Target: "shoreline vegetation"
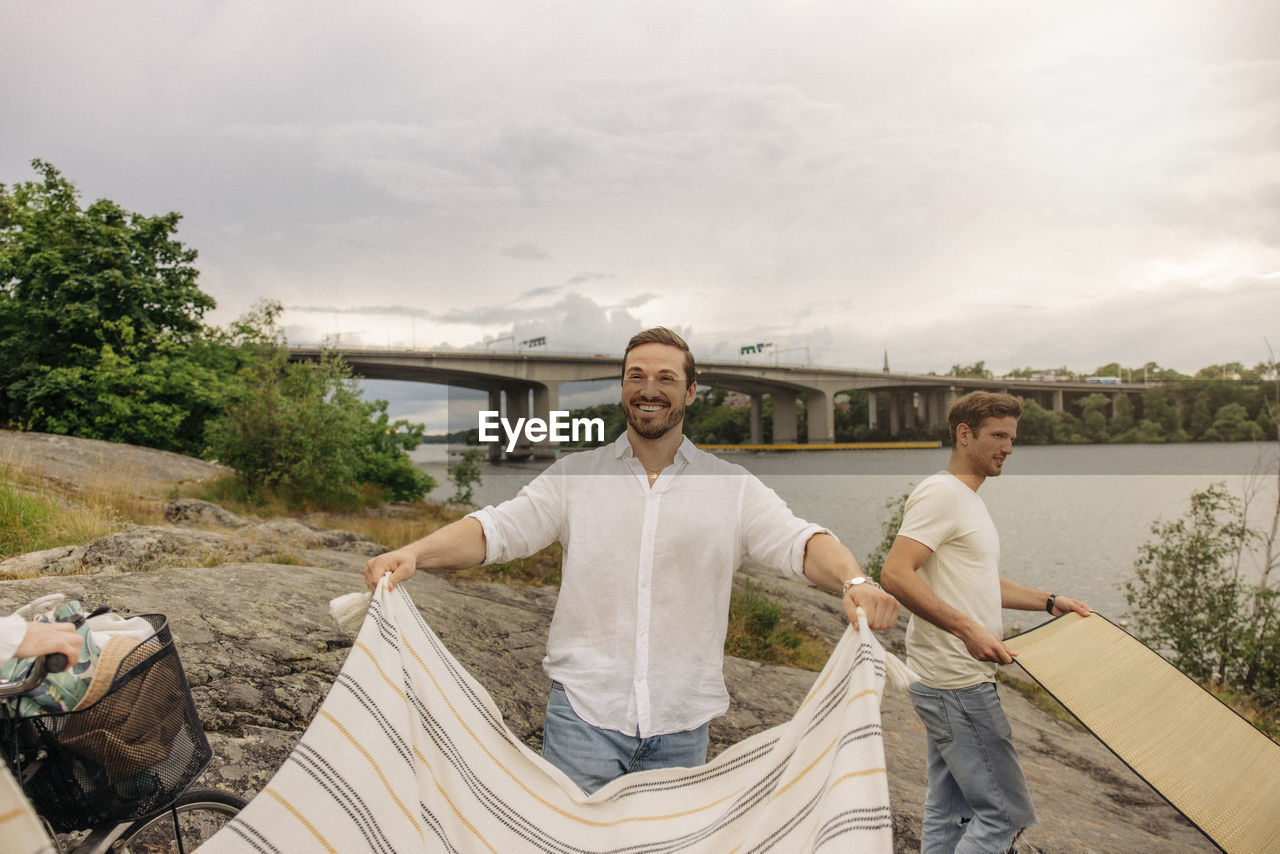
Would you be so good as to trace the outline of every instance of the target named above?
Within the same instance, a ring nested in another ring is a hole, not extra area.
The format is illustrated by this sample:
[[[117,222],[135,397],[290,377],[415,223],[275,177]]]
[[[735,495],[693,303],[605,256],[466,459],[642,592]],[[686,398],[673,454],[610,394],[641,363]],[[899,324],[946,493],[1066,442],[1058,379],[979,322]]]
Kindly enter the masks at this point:
[[[1261,364],[1250,370],[1236,364],[1203,368],[1191,377],[1148,364],[1148,375],[1158,375],[1140,395],[1097,392],[1074,401],[1061,411],[1046,409],[1033,400],[1025,398],[1017,442],[1022,445],[1145,444],[1264,441],[1277,439],[1276,410],[1276,368]],[[948,426],[911,426],[891,436],[888,423],[889,393],[857,390],[835,395],[834,442],[806,444],[807,416],[803,395],[797,404],[798,443],[772,443],[772,400],[766,397],[762,406],[762,442],[752,443],[750,405],[745,397],[720,388],[702,388],[686,410],[685,433],[697,446],[728,450],[802,450],[895,447],[938,447],[949,443]],[[607,403],[571,410],[570,418],[602,419],[605,428],[603,443],[566,443],[564,447],[589,447],[612,442],[625,430],[625,419],[619,403]],[[479,446],[479,429],[422,435],[423,443]],[[875,426],[870,425],[871,395],[877,395],[876,410],[880,415]]]
[[[142,499],[132,492],[138,473],[102,470],[93,484],[72,490],[55,488],[48,480],[17,471],[10,460],[0,460],[0,561],[20,554],[85,543],[135,525],[163,524],[164,501],[182,496],[212,501],[237,514],[262,519],[293,517],[322,528],[349,531],[373,542],[395,545],[415,540],[467,514],[471,506],[432,500],[399,502],[357,511],[299,511],[285,505],[228,499],[225,481],[212,481],[171,489],[164,498]],[[761,663],[818,671],[833,645],[748,578],[733,591],[725,653]],[[528,558],[448,574],[457,581],[523,586],[556,586],[560,580],[561,547],[555,544]],[[1197,680],[1208,690],[1272,739],[1280,740],[1280,710],[1267,693],[1244,691],[1212,678]],[[1037,685],[1003,673],[1000,683],[1026,696],[1041,709],[1075,727],[1074,719]],[[874,576],[895,532],[904,496],[885,504],[889,513],[882,530],[883,542],[864,568]]]
[[[322,525],[354,527],[376,542],[398,546],[448,522],[460,508],[423,500],[436,484],[407,455],[427,438],[424,425],[390,417],[386,400],[366,401],[352,368],[327,348],[316,365],[292,361],[281,326],[282,305],[265,301],[224,329],[203,321],[216,302],[198,287],[197,252],[175,238],[180,214],[145,216],[103,199],[82,208],[76,187],[49,163],[34,160],[37,179],[0,189],[0,428],[100,440],[174,452],[223,464],[234,472],[190,494],[256,517],[291,516]],[[1092,373],[1099,390],[1054,411],[1027,399],[1017,435],[1020,445],[1276,441],[1280,374],[1274,357],[1249,369],[1240,363],[1207,366],[1191,377],[1149,362],[1139,368],[1103,365]],[[1215,505],[1184,523],[1194,533],[1176,553],[1149,551],[1140,567],[1195,589],[1200,574],[1214,573],[1229,634],[1211,635],[1198,596],[1181,597],[1164,615],[1168,637],[1194,643],[1215,636],[1219,648],[1246,655],[1250,665],[1241,687],[1272,710],[1280,687],[1280,495],[1269,532],[1246,528],[1240,507]],[[0,525],[6,552],[50,549],[125,525],[152,522],[160,500],[132,504],[138,493],[104,479],[94,490],[45,489],[13,472],[12,461],[0,460]],[[761,436],[752,437],[750,400],[723,388],[701,388],[685,412],[685,431],[696,445],[738,447],[755,443],[774,451],[771,396],[760,407]],[[888,393],[858,390],[835,395],[833,437],[836,443],[923,442],[949,445],[946,426],[910,426],[890,436]],[[556,583],[557,556],[545,555],[499,570],[502,583]],[[572,411],[575,418],[602,419],[606,444],[626,430],[620,404],[608,403]],[[750,619],[789,646],[804,646],[783,618],[761,604]],[[1264,543],[1261,584],[1248,581],[1239,568]],[[944,376],[994,378],[983,362],[954,366]],[[1009,377],[1076,379],[1071,371],[1022,368]],[[1127,376],[1147,384],[1139,395],[1111,388]],[[797,407],[797,439],[808,438],[804,395]],[[478,428],[444,440],[478,445]],[[1220,666],[1206,676],[1231,679],[1233,668]],[[462,497],[468,484],[451,473]]]

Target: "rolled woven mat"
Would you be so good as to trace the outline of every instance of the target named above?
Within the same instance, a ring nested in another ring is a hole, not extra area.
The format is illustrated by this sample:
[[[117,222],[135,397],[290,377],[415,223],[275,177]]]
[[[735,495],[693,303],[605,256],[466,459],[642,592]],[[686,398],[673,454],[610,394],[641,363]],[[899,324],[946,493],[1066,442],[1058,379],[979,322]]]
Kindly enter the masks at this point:
[[[1069,613],[1005,641],[1017,654],[1016,662],[1105,745],[1218,846],[1231,854],[1280,851],[1280,746],[1126,631],[1097,614],[1087,618]]]

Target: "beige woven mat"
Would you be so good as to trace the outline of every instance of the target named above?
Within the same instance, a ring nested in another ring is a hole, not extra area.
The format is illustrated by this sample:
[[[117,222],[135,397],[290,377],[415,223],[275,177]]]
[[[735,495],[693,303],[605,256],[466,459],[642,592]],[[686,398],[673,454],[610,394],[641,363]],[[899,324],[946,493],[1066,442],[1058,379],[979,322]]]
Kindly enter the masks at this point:
[[[1218,845],[1230,854],[1280,851],[1280,747],[1145,645],[1099,615],[1084,618],[1071,613],[1005,641],[1018,654],[1016,661],[1120,758]]]

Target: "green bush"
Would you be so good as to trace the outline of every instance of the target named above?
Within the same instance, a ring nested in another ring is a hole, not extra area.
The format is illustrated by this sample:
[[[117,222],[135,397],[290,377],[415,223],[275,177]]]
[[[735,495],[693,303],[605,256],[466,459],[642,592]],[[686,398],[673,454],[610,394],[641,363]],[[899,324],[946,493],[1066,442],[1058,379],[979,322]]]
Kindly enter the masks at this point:
[[[348,366],[332,353],[325,353],[318,365],[290,362],[286,351],[280,346],[257,347],[238,372],[234,391],[228,398],[225,414],[211,421],[206,433],[209,454],[235,470],[237,478],[249,493],[280,496],[291,504],[321,508],[356,507],[383,499],[416,500],[435,487],[435,480],[415,467],[406,454],[421,442],[423,427],[401,420],[390,422],[384,401],[366,402]]]
[[[763,663],[796,667],[809,670],[820,670],[830,653],[831,646],[792,617],[755,582],[748,581],[735,587],[731,595],[728,624],[724,650],[727,654]]]
[[[1123,584],[1135,633],[1193,678],[1225,688],[1243,690],[1273,705],[1280,696],[1280,596],[1273,573],[1280,565],[1277,528],[1254,530],[1248,526],[1246,507],[1219,482],[1191,495],[1189,511],[1181,518],[1152,524],[1153,540],[1142,546],[1134,568],[1134,579]],[[1276,494],[1273,518],[1280,519],[1280,493]]]
[[[459,462],[447,469],[449,479],[454,483],[455,491],[448,501],[452,503],[469,505],[473,504],[473,497],[474,488],[481,483],[481,476],[480,462],[484,453],[478,448],[473,447],[465,450]]]

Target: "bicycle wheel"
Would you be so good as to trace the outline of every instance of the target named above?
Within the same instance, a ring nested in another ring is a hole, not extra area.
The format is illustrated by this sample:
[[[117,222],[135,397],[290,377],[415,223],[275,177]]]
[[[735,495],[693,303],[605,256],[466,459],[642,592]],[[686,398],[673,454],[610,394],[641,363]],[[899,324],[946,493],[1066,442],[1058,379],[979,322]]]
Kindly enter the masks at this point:
[[[112,850],[125,854],[186,854],[193,851],[239,812],[247,802],[237,796],[227,792],[214,789],[195,789],[183,793],[171,808],[155,816],[137,821],[122,834]]]

